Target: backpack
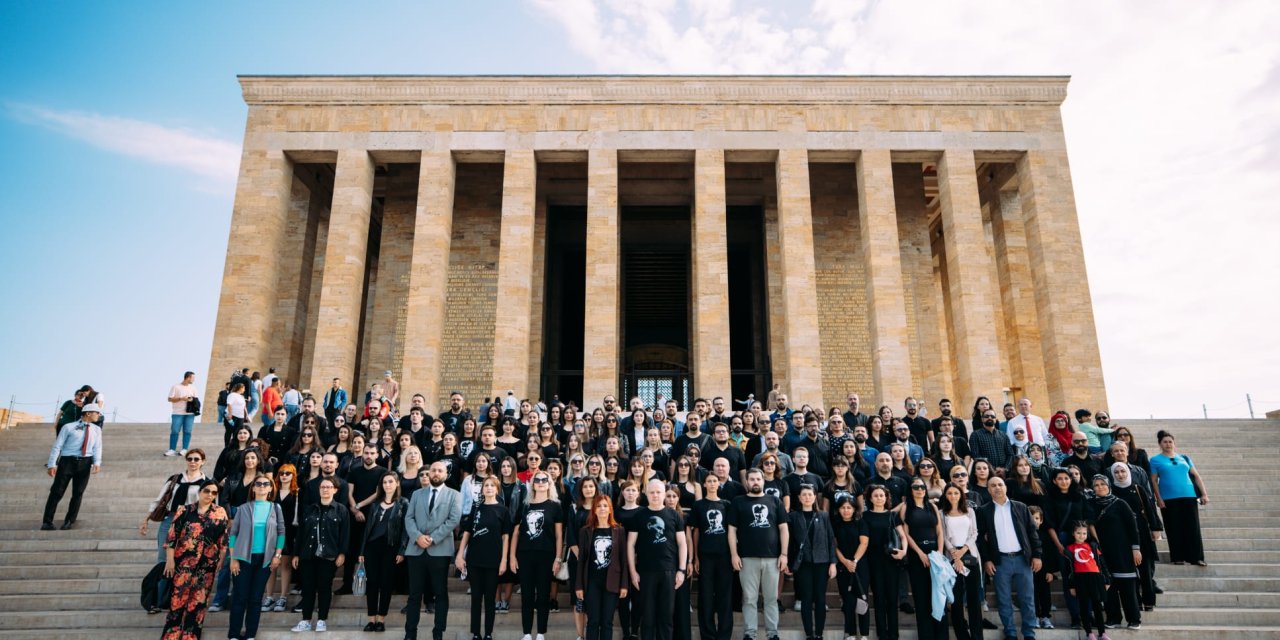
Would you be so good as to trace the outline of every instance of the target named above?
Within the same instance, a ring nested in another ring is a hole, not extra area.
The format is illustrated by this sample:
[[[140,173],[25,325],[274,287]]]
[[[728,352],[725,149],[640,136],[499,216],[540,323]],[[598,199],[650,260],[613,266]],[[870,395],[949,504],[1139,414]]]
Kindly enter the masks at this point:
[[[145,611],[153,608],[168,609],[171,591],[171,581],[165,579],[163,592],[160,588],[166,563],[162,562],[157,564],[146,574],[141,583],[140,605]]]

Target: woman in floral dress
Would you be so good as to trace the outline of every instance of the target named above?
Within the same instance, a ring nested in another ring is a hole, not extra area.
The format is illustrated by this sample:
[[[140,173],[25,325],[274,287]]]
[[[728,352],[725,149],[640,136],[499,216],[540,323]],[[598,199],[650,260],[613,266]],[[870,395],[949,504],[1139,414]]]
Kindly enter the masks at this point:
[[[164,575],[171,579],[172,589],[169,611],[162,634],[162,640],[200,639],[207,604],[218,566],[225,552],[229,525],[229,518],[226,511],[216,503],[219,487],[212,479],[200,485],[198,503],[179,508],[175,514],[166,544],[166,559]]]

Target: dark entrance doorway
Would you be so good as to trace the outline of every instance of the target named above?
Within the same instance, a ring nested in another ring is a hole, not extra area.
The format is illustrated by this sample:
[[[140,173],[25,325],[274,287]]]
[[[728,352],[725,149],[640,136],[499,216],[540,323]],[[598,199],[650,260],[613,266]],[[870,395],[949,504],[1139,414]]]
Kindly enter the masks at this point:
[[[653,406],[661,399],[675,399],[683,407],[689,407],[691,389],[690,334],[690,211],[687,206],[673,207],[623,207],[621,213],[621,330],[623,365],[620,395],[624,398],[639,396],[647,406]]]

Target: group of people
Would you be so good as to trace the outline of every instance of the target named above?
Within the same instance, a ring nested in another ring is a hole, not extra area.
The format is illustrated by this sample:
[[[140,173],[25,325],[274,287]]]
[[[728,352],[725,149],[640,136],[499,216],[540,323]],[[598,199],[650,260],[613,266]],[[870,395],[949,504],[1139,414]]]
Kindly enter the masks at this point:
[[[353,404],[337,379],[321,400],[303,394],[295,414],[263,397],[260,426],[227,412],[225,447],[214,460],[183,442],[186,470],[168,478],[139,529],[144,536],[155,522],[158,553],[170,590],[164,638],[192,637],[208,610],[230,609],[229,638],[253,638],[263,611],[301,613],[294,631],[325,631],[333,597],[364,583],[369,632],[384,632],[393,593],[406,593],[405,638],[416,638],[423,603],[435,614],[432,637],[443,638],[448,620],[450,579],[469,582],[471,636],[491,638],[496,614],[506,613],[518,584],[524,640],[543,640],[565,584],[579,639],[691,638],[693,609],[703,640],[727,640],[734,635],[734,608],[741,608],[744,638],[777,638],[783,583],[791,580],[806,639],[826,632],[827,598],[834,580],[845,638],[867,638],[873,617],[878,638],[897,638],[899,613],[913,614],[921,638],[982,638],[984,600],[992,584],[1005,637],[1033,638],[1037,628],[1051,628],[1051,592],[1061,589],[1073,625],[1100,636],[1122,620],[1135,630],[1156,602],[1155,541],[1167,534],[1172,562],[1204,564],[1197,509],[1208,501],[1204,483],[1172,434],[1160,432],[1158,453],[1147,455],[1126,428],[1081,409],[1073,420],[1059,411],[1045,424],[1026,399],[1001,409],[979,397],[968,425],[943,399],[933,420],[909,397],[900,417],[887,405],[864,414],[857,394],[849,394],[847,410],[792,409],[784,392],[771,393],[769,410],[754,400],[740,412],[729,411],[722,398],[696,400],[686,413],[672,400],[651,409],[634,397],[625,408],[609,395],[593,410],[495,397],[472,412],[456,391],[438,416],[428,415],[424,396],[414,395],[402,416],[386,390],[386,378]],[[78,447],[101,460],[101,435],[78,422],[62,427],[50,467]],[[177,434],[188,394],[177,384],[170,392]]]

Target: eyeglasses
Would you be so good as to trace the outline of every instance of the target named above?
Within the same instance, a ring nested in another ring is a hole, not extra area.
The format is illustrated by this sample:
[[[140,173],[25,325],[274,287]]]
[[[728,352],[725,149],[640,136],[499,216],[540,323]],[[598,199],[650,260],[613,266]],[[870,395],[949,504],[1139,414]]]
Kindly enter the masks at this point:
[[[597,461],[592,461],[588,463],[588,466],[596,466],[597,468],[601,464]]]
[[[762,462],[762,465],[769,466],[776,466],[776,461],[768,460],[770,461],[766,461]]]
[[[578,465],[584,464],[583,463],[583,461],[579,459],[571,460],[571,464]]]
[[[212,488],[201,489],[200,493],[205,494],[209,494],[215,496],[219,494],[219,490]]]
[[[917,490],[923,491],[927,488],[923,485],[912,485],[910,489],[914,491]]]
[[[186,458],[187,463],[188,462],[201,462],[204,460],[198,456],[192,456]]]
[[[680,462],[679,464],[678,462],[678,467],[686,468],[691,466],[690,463],[686,462]]]
[[[968,477],[969,474],[966,472],[958,472],[952,474],[952,478]]]
[[[265,481],[257,481],[253,483],[253,487],[270,487],[273,485],[269,482]]]
[[[291,472],[284,472],[283,471],[279,472],[280,477],[281,476],[292,476],[295,475]]]
[[[311,439],[314,437],[313,434],[308,433],[301,436],[305,439]]]
[[[935,468],[934,465],[930,464],[923,464],[918,467],[921,469],[931,469]]]
[[[536,477],[531,481],[535,484],[544,484],[549,482],[549,479],[545,477]]]
[[[316,422],[312,421],[308,421],[304,423],[304,426],[316,426]]]

